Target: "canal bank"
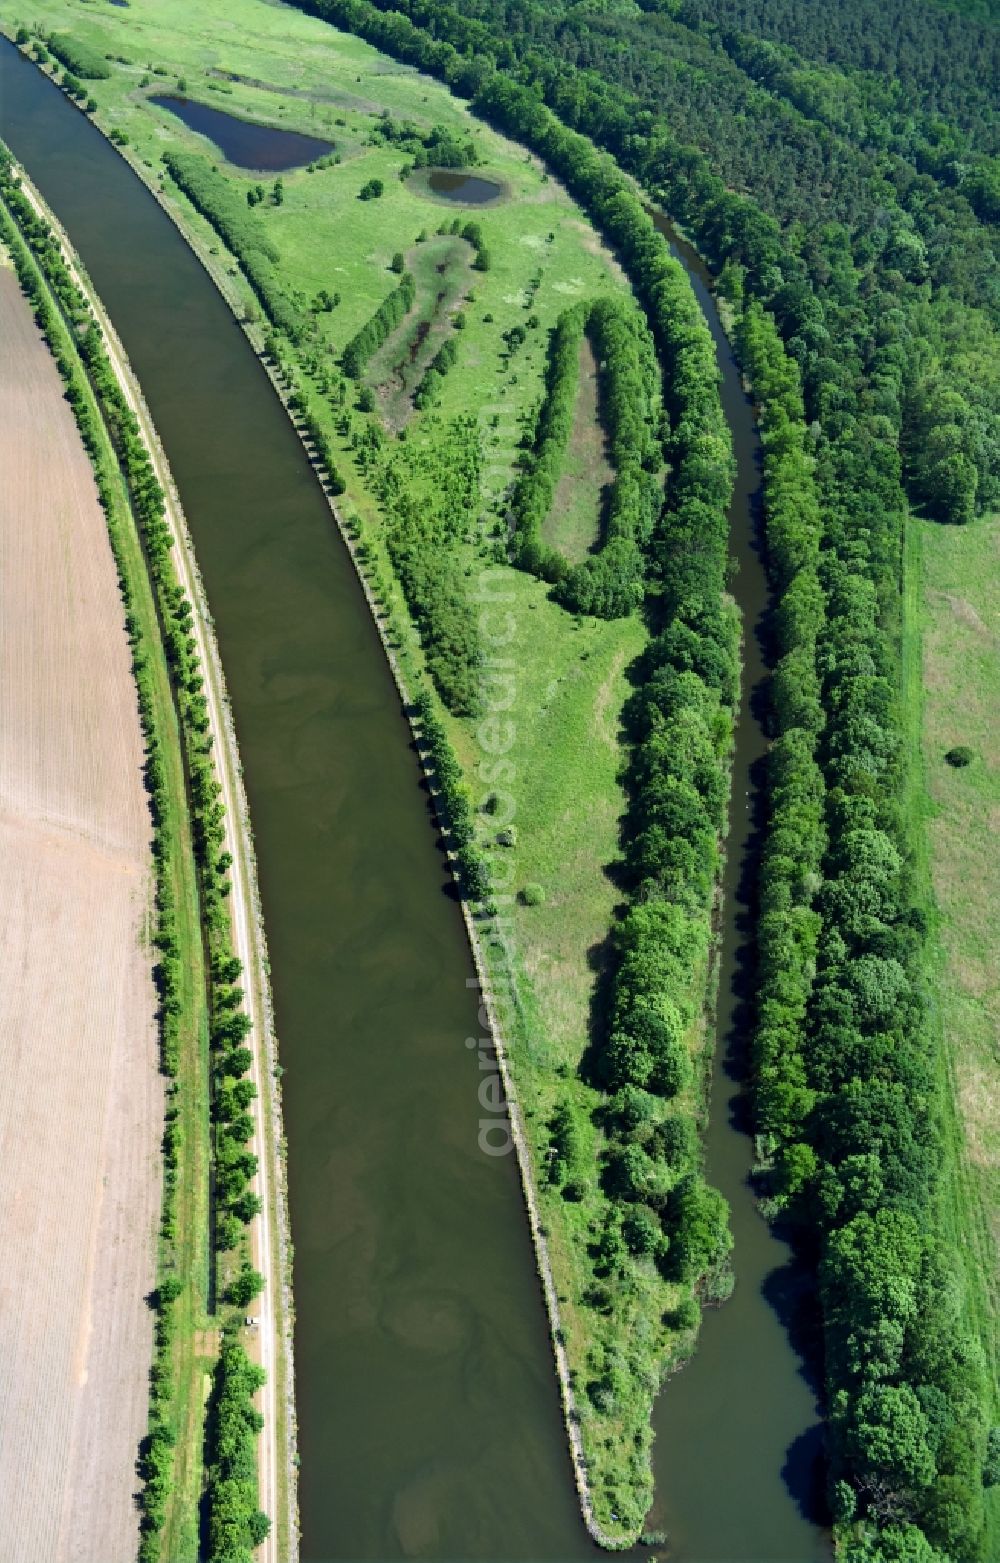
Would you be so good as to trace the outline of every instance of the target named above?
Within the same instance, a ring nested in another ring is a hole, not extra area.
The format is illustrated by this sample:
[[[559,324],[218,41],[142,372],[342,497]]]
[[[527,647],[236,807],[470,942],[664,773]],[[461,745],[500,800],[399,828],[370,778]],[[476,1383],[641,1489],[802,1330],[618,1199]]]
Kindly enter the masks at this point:
[[[195,610],[191,623],[224,815],[224,846],[231,859],[229,900],[233,946],[250,999],[246,1008],[251,1024],[243,1043],[252,1055],[248,1072],[256,1093],[250,1108],[254,1131],[248,1145],[258,1164],[250,1186],[260,1202],[260,1210],[250,1223],[250,1261],[265,1279],[264,1321],[248,1344],[252,1358],[265,1370],[258,1403],[263,1423],[258,1442],[259,1500],[272,1525],[260,1549],[261,1563],[283,1563],[297,1556],[297,1519],[294,1483],[295,1443],[292,1365],[290,1250],[280,1097],[268,962],[251,828],[225,682],[192,543],[167,462],[138,385],[102,303],[78,265],[62,227],[26,179],[25,193],[33,209],[58,235],[68,270],[99,324],[109,364],[129,410],[135,418],[154,473],[165,496],[164,519],[171,534],[179,586]]]

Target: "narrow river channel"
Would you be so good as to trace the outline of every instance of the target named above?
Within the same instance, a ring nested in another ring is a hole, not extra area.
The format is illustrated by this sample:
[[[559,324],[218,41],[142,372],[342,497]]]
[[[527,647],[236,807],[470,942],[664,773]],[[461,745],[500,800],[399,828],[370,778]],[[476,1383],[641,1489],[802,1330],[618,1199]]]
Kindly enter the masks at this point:
[[[66,227],[113,319],[141,383],[181,492],[214,616],[234,712],[255,834],[281,1049],[295,1260],[296,1366],[303,1559],[582,1559],[596,1556],[579,1519],[559,1411],[545,1321],[513,1161],[480,1154],[477,1058],[463,1044],[477,1029],[472,967],[397,697],[351,566],[310,468],[262,369],[203,269],[129,167],[41,73],[0,42],[0,131]],[[708,1315],[696,1359],[669,1384],[655,1407],[657,1503],[650,1523],[668,1530],[677,1563],[819,1563],[828,1553],[811,1505],[819,1443],[815,1397],[788,1332],[802,1290],[787,1248],[756,1215],[746,1181],[751,1156],[740,1092],[748,938],[745,878],[753,855],[754,769],[765,748],[752,697],[764,674],[754,630],[766,604],[765,578],[752,542],[758,481],[756,429],[697,257],[677,245],[716,336],[739,466],[731,545],[741,567],[733,585],[747,624],[745,689],[738,733],[719,994],[719,1052],[708,1146],[709,1174],[733,1204],[738,1289],[725,1308]]]
[[[767,745],[760,718],[765,669],[760,637],[768,602],[767,582],[758,547],[761,497],[760,444],[752,409],[710,290],[708,272],[695,252],[659,216],[654,219],[688,273],[713,335],[721,374],[723,405],[732,435],[738,470],[730,512],[730,550],[738,568],[731,586],[743,619],[744,638],[741,703],[737,718],[720,952],[716,1049],[706,1153],[708,1177],[731,1205],[736,1289],[723,1308],[706,1312],[696,1356],[666,1387],[654,1407],[656,1500],[651,1523],[668,1532],[676,1563],[819,1563],[830,1556],[828,1539],[821,1525],[823,1481],[819,1411],[809,1364],[794,1343],[810,1336],[812,1290],[788,1247],[759,1216],[748,1180],[753,1152],[745,1078],[754,981],[753,904],[762,763]]]

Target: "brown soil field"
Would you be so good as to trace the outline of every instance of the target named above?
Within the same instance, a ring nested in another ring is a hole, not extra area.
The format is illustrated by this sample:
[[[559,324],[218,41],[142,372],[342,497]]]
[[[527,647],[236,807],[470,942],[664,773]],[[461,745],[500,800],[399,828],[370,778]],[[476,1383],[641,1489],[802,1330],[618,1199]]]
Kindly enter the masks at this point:
[[[163,1104],[146,927],[151,888],[150,822],[142,777],[143,749],[117,577],[92,474],[54,365],[10,269],[0,266],[0,1167],[0,1556],[24,1563],[114,1563],[134,1557],[138,1534],[136,1455],[146,1422],[153,1319],[145,1300],[154,1283]]]

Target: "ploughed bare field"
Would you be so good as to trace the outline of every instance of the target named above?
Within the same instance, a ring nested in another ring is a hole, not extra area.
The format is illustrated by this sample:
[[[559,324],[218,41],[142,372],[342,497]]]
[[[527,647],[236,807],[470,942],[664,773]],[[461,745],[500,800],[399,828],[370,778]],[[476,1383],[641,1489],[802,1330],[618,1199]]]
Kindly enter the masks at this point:
[[[9,267],[0,265],[0,1558],[26,1563],[114,1563],[134,1557],[138,1533],[136,1455],[146,1420],[153,1319],[144,1299],[153,1286],[163,1107],[146,927],[151,886],[150,823],[142,776],[142,741],[117,577],[91,472],[54,365]]]

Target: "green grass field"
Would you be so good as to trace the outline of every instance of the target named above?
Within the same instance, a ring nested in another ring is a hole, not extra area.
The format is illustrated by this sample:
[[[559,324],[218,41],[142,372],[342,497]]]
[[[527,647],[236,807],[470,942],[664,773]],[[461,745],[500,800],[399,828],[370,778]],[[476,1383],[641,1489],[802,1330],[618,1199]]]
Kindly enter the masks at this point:
[[[996,691],[1000,686],[1000,516],[960,528],[910,518],[906,566],[905,694],[910,715],[914,766],[911,804],[921,817],[916,837],[924,845],[918,872],[930,890],[935,919],[932,1020],[944,1039],[946,1122],[953,1146],[943,1219],[966,1262],[967,1300],[991,1373],[995,1421],[1000,1415],[1000,1143],[1000,997],[995,974],[1000,911],[995,889],[1000,866],[1000,751],[995,718]],[[1000,1538],[1000,1506],[995,1490],[989,1508],[992,1555]],[[957,745],[972,749],[972,762],[962,769],[950,765],[944,756]]]
[[[943,974],[947,1034],[957,1043],[959,1099],[971,1157],[991,1210],[995,1238],[1000,1239],[1000,996],[996,976],[996,952],[1000,938],[1000,902],[995,891],[1000,871],[1000,739],[996,719],[996,698],[1000,683],[1000,516],[962,529],[922,524],[924,600],[924,765],[931,806],[929,822],[931,866],[946,962]],[[955,770],[943,757],[955,745],[968,745],[975,754],[969,767]]]

